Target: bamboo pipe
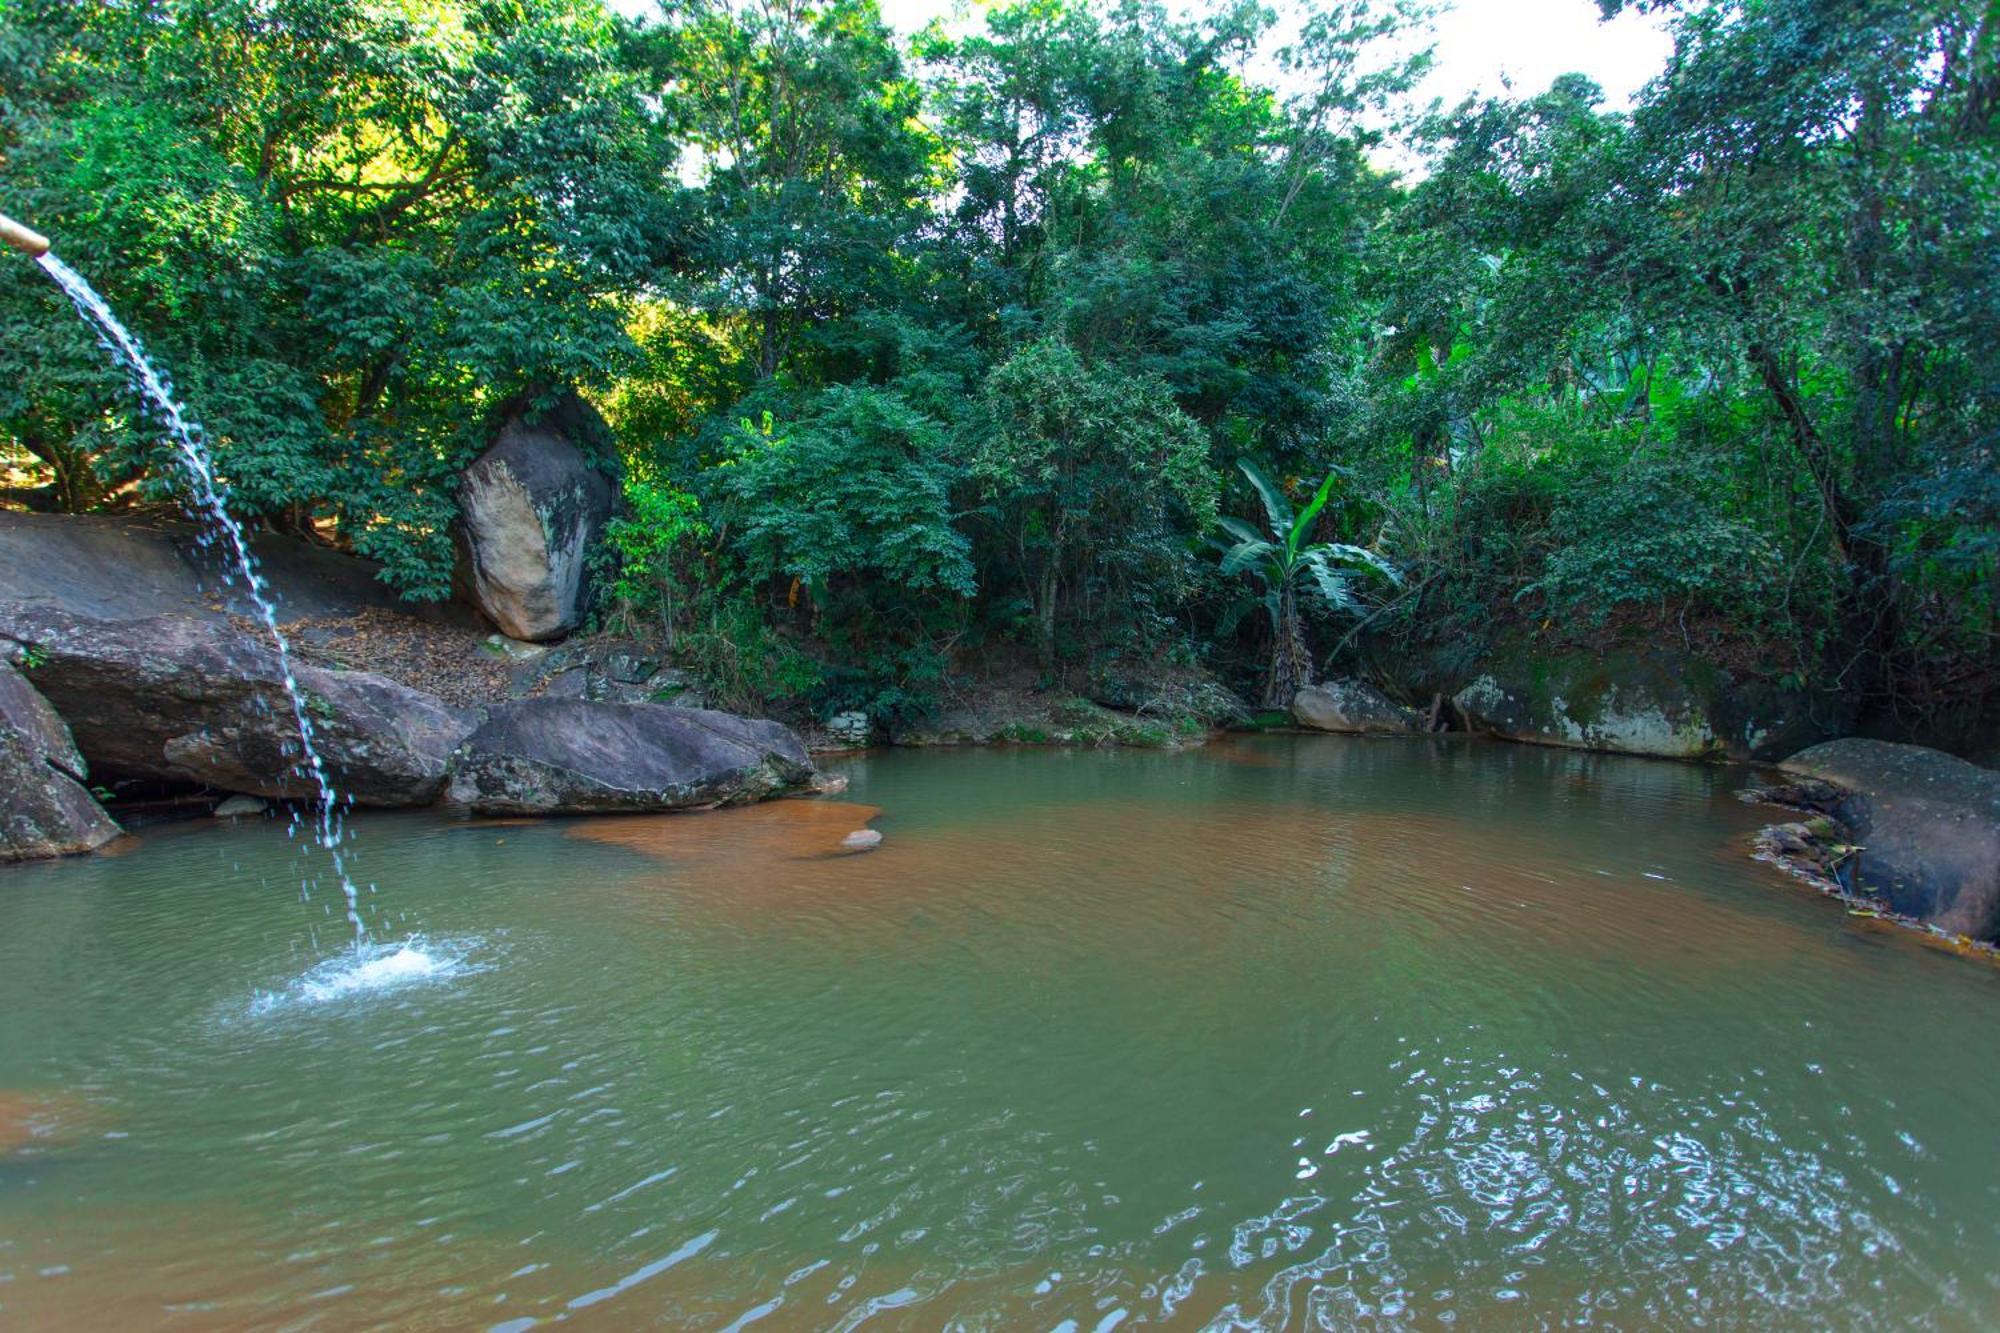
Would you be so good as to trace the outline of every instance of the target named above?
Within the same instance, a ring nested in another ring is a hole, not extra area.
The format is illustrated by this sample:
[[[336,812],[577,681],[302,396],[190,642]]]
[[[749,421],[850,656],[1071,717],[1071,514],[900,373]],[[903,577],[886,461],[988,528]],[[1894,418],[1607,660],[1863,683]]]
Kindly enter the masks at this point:
[[[32,258],[38,258],[49,251],[51,243],[44,235],[0,213],[0,240]]]

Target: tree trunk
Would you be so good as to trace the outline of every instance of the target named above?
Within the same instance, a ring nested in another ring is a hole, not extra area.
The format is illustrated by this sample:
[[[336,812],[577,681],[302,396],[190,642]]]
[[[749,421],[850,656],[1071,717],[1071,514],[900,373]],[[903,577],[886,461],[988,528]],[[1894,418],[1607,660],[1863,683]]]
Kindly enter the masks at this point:
[[[1280,591],[1277,622],[1274,626],[1273,656],[1264,703],[1268,707],[1289,708],[1298,690],[1312,683],[1311,659],[1305,643],[1302,623],[1298,613],[1294,588],[1288,585]]]
[[[1897,637],[1894,586],[1888,551],[1877,537],[1859,529],[1861,512],[1837,470],[1838,462],[1809,415],[1797,385],[1774,352],[1764,344],[1752,344],[1749,357],[1786,422],[1790,436],[1815,484],[1837,558],[1841,559],[1846,577],[1840,615],[1843,650],[1852,654],[1842,684],[1849,694],[1866,697],[1877,692]]]
[[[1038,650],[1044,668],[1052,668],[1056,658],[1055,646],[1058,590],[1058,565],[1056,554],[1053,550],[1043,571],[1038,598],[1037,619]]]

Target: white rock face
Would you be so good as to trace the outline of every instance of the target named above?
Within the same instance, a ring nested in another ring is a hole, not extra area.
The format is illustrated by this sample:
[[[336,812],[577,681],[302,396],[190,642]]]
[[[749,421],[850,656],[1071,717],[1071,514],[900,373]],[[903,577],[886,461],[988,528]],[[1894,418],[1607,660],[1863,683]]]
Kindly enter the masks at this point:
[[[1702,706],[1690,697],[1663,699],[1638,684],[1609,685],[1586,707],[1575,707],[1560,693],[1550,693],[1540,705],[1525,692],[1509,689],[1490,675],[1482,675],[1454,697],[1454,705],[1479,728],[1515,740],[1571,748],[1681,759],[1704,759],[1720,755],[1726,748]]]
[[[559,638],[578,626],[587,605],[587,556],[612,513],[615,493],[610,478],[594,466],[579,441],[603,428],[586,406],[575,400],[532,422],[519,416],[506,422],[492,444],[460,477],[461,528],[474,602],[511,639],[536,642]]]

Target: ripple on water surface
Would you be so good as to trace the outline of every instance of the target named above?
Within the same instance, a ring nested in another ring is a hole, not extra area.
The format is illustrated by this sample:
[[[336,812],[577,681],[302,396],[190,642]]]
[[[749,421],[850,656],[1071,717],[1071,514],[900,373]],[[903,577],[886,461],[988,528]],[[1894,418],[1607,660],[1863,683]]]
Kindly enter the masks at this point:
[[[1866,933],[1743,858],[1734,842],[1757,823],[1722,776],[1694,768],[1513,749],[1273,739],[1188,755],[888,754],[851,765],[855,802],[794,802],[694,817],[502,825],[391,817],[356,820],[354,844],[396,941],[323,959],[299,926],[295,848],[259,828],[157,832],[126,857],[35,869],[0,896],[0,1113],[23,1127],[0,1138],[0,1324],[32,1327],[372,1325],[833,1328],[1390,1327],[1979,1326],[2000,1308],[2000,1198],[1989,1162],[2000,1079],[1978,1055],[2000,1015],[1995,975]],[[843,835],[867,824],[885,836],[866,856],[834,856]]]

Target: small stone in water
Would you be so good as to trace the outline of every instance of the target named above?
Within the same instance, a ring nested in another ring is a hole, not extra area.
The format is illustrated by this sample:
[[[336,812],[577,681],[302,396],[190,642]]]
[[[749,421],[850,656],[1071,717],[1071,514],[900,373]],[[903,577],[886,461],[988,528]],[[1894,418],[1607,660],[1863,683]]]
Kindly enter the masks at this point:
[[[870,850],[882,843],[883,836],[879,831],[868,829],[861,829],[849,833],[842,840],[842,847],[855,851]]]
[[[229,797],[218,804],[212,813],[216,819],[231,819],[259,815],[265,812],[267,805],[265,801],[256,797],[240,794]]]

